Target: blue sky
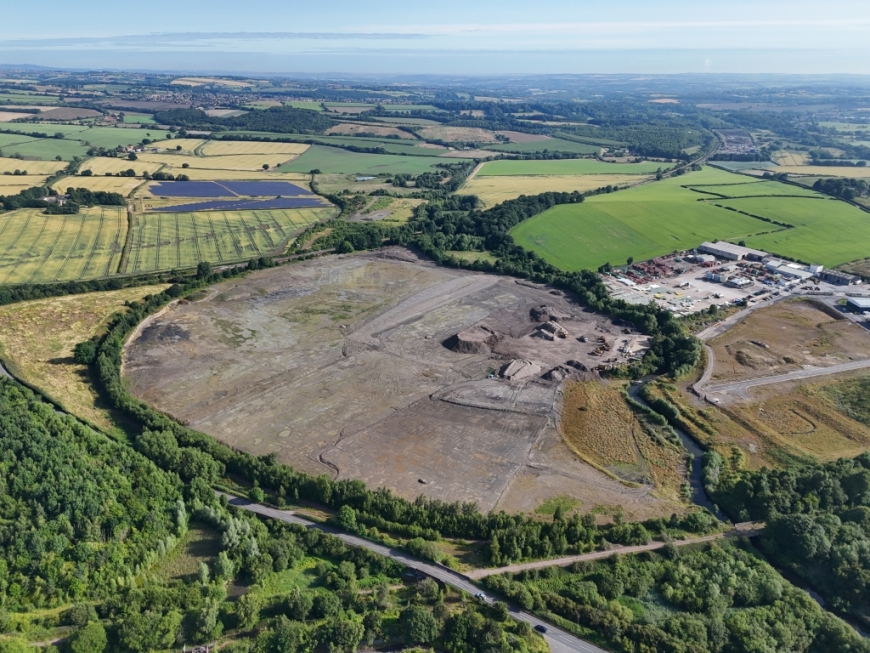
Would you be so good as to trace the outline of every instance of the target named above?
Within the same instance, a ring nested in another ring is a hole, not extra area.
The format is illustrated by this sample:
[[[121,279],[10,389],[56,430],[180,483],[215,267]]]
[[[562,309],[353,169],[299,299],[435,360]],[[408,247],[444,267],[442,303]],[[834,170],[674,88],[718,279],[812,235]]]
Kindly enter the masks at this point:
[[[14,1],[5,6],[0,31],[0,63],[27,63],[58,66],[281,73],[330,72],[389,74],[429,73],[452,74],[752,72],[870,74],[870,3],[866,0],[755,0],[612,0],[608,2],[581,0],[442,0],[432,3],[386,0],[371,2],[335,0],[325,3],[278,0],[151,0],[141,3],[95,0],[81,0],[74,5],[58,0],[42,0],[35,5]]]

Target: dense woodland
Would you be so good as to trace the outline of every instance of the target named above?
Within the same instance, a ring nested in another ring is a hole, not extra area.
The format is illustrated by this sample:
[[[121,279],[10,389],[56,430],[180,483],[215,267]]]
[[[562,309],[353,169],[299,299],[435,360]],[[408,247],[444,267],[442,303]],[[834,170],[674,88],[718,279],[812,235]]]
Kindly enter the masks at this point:
[[[31,651],[14,633],[36,626],[63,634],[65,650],[74,653],[130,652],[141,653],[212,641],[229,632],[235,641],[227,650],[239,653],[306,653],[322,645],[334,651],[352,651],[362,643],[437,644],[451,653],[543,651],[528,626],[508,620],[505,606],[484,607],[465,603],[430,580],[400,590],[404,566],[362,549],[348,547],[332,535],[278,522],[263,523],[248,514],[232,512],[219,501],[202,475],[167,472],[122,442],[116,442],[52,408],[33,393],[8,380],[0,379],[0,470],[0,517],[0,632],[12,634],[0,640],[3,653]],[[160,567],[185,547],[190,524],[212,533],[220,552],[187,578],[167,579]],[[297,569],[307,582],[276,595],[264,592],[262,582]],[[176,453],[185,464],[199,470],[199,451],[182,449]],[[159,435],[143,433],[139,448],[153,447]],[[237,586],[247,590],[241,600],[228,599],[228,589]]]
[[[208,116],[204,111],[195,109],[179,109],[157,112],[154,117],[158,123],[189,129],[222,130],[243,130],[306,134],[319,134],[335,124],[333,120],[315,111],[281,106],[262,110],[252,111],[240,116],[218,118]]]
[[[721,507],[737,520],[750,519],[767,521],[762,547],[774,562],[792,571],[820,593],[835,610],[870,619],[870,454],[863,454],[854,459],[844,459],[824,464],[816,463],[790,469],[730,472],[718,453],[708,453],[705,474],[712,494]]]
[[[489,577],[486,584],[527,608],[536,610],[576,633],[594,637],[616,651],[627,653],[765,653],[779,651],[823,653],[870,652],[870,645],[852,629],[820,608],[806,593],[792,586],[748,547],[715,544],[684,549],[669,546],[663,552],[614,557],[597,563],[576,563],[568,569],[553,568]]]

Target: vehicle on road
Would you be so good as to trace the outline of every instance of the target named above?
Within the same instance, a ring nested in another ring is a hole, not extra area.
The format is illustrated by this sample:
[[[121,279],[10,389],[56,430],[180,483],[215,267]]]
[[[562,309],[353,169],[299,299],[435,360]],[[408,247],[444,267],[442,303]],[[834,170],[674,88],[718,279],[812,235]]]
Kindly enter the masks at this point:
[[[546,633],[548,629],[547,628],[546,626],[539,624],[533,628],[537,631],[541,633]]]

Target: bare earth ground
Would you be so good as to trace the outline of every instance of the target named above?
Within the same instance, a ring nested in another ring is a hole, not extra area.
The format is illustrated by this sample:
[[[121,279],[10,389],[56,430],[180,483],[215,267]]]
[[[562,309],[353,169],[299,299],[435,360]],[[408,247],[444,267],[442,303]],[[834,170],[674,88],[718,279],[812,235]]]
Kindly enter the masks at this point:
[[[787,301],[755,312],[722,335],[709,342],[714,351],[715,359],[711,382],[735,381],[777,375],[802,369],[806,366],[825,367],[870,357],[870,337],[865,329],[819,303],[808,301]]]
[[[175,307],[145,324],[127,346],[124,372],[133,394],[226,443],[257,454],[276,452],[281,460],[307,472],[362,479],[372,486],[385,486],[410,499],[420,494],[447,500],[472,500],[486,510],[531,511],[552,496],[572,495],[582,501],[582,510],[623,505],[627,517],[645,517],[673,512],[673,505],[652,495],[653,486],[628,487],[582,462],[564,443],[556,427],[561,403],[560,384],[540,379],[545,371],[570,359],[596,365],[591,337],[609,333],[612,341],[622,332],[605,318],[586,312],[566,297],[509,278],[444,269],[416,259],[405,249],[324,259],[263,271],[219,285],[207,300]],[[457,353],[444,345],[451,335],[480,324],[500,334],[491,352]],[[531,336],[540,323],[530,319],[530,309],[544,304],[574,316],[561,322],[571,337],[553,342]],[[518,382],[488,376],[512,358],[525,358],[541,365],[538,373]],[[580,343],[577,337],[588,334],[590,343]]]

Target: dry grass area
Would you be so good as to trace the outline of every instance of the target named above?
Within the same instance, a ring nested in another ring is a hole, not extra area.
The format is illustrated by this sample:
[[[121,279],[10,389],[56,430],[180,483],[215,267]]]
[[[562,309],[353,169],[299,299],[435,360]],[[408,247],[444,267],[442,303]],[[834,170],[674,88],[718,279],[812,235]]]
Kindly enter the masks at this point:
[[[709,343],[714,351],[716,360],[712,377],[713,381],[729,381],[775,375],[801,369],[803,365],[828,366],[870,357],[870,334],[855,323],[838,314],[835,310],[813,301],[786,301],[757,311],[719,337]]]
[[[202,154],[206,156],[247,155],[261,154],[272,155],[298,155],[304,153],[310,146],[303,143],[261,142],[247,141],[209,141],[201,150]]]
[[[870,426],[849,416],[854,410],[844,405],[840,394],[849,394],[851,384],[859,383],[862,377],[852,381],[852,375],[840,375],[819,383],[803,385],[793,383],[754,389],[752,401],[714,407],[709,405],[702,408],[672,385],[657,383],[647,388],[655,396],[667,399],[679,409],[690,435],[718,452],[726,459],[751,470],[763,467],[786,467],[809,459],[826,460],[854,456],[870,449]]]
[[[505,130],[501,130],[496,132],[498,134],[509,138],[511,143],[519,143],[536,142],[552,140],[552,137],[540,134],[531,134],[520,132]]]
[[[183,165],[187,164],[190,168],[210,170],[230,170],[251,171],[262,170],[265,163],[271,168],[277,167],[296,157],[292,154],[254,154],[199,157],[179,154],[158,154],[144,153],[139,156],[139,161],[132,163],[146,162],[166,165],[180,172],[184,173]]]
[[[33,116],[33,114],[25,113],[20,113],[4,111],[0,111],[0,123],[5,122],[10,122],[18,119],[25,118],[29,118]]]
[[[23,190],[44,184],[47,176],[43,175],[39,176],[33,175],[24,176],[0,175],[0,195],[13,195]]]
[[[389,136],[393,136],[404,139],[416,140],[412,134],[393,127],[378,126],[367,124],[341,123],[328,129],[325,133],[328,135],[355,135],[360,133],[373,134],[384,137]]]
[[[193,154],[196,150],[204,145],[207,141],[202,139],[190,138],[175,138],[152,143],[150,147],[168,150],[171,152],[178,152],[184,154]]]
[[[123,308],[125,301],[138,299],[163,290],[166,286],[146,286],[110,292],[84,294],[37,300],[0,307],[0,352],[11,373],[42,390],[66,407],[71,413],[103,428],[111,428],[111,421],[105,408],[99,405],[98,398],[88,380],[86,368],[73,362],[72,353],[75,345],[97,333],[111,315]]]
[[[441,140],[448,142],[459,142],[492,143],[497,142],[494,133],[488,130],[476,128],[437,126],[423,128],[420,132],[420,135],[427,139]]]
[[[174,85],[197,86],[212,85],[217,85],[235,88],[245,88],[255,86],[254,82],[250,81],[232,80],[207,77],[182,77],[174,80],[169,84]]]
[[[24,160],[13,158],[0,157],[0,175],[7,172],[13,173],[16,170],[25,171],[31,175],[50,175],[67,167],[69,163],[65,161],[48,161]]]
[[[469,195],[477,195],[488,207],[524,195],[531,195],[547,192],[571,192],[576,190],[582,192],[612,185],[617,186],[631,185],[652,178],[647,176],[611,174],[604,175],[502,176],[476,176],[463,186],[459,193]]]
[[[631,409],[620,392],[620,386],[605,385],[593,381],[570,384],[565,388],[561,427],[567,445],[583,459],[625,481],[652,484],[662,496],[675,501],[679,500],[681,484],[685,481],[685,465],[681,450],[672,443],[658,440],[653,427]]]
[[[805,166],[809,161],[809,155],[804,152],[798,152],[780,151],[773,154],[771,158],[772,158],[774,162],[781,166]]]
[[[166,166],[163,171],[173,175],[182,174],[187,175],[191,181],[208,181],[212,180],[227,181],[250,180],[274,180],[298,182],[304,182],[310,180],[310,175],[299,173],[279,173],[272,170],[268,171],[242,170],[207,169],[172,167]]]
[[[55,182],[51,187],[60,192],[64,192],[69,188],[83,188],[97,192],[99,191],[119,193],[126,196],[139,186],[146,182],[141,178],[94,176],[71,176],[69,177],[64,177]]]
[[[82,163],[79,169],[82,172],[90,169],[94,176],[105,176],[107,172],[114,175],[132,169],[140,176],[145,172],[152,174],[158,171],[163,167],[163,163],[145,161],[141,159],[134,161],[125,158],[105,157],[95,157]]]

